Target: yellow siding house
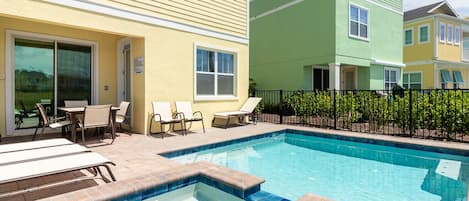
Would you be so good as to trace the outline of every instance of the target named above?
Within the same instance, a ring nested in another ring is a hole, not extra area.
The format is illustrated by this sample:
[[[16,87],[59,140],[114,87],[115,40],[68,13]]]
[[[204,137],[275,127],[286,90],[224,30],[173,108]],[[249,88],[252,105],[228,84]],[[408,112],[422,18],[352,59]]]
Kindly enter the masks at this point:
[[[192,101],[194,110],[203,111],[208,126],[214,112],[239,109],[248,96],[248,16],[249,4],[247,0],[190,0],[178,1],[156,0],[87,0],[13,0],[15,1],[0,1],[0,58],[2,64],[0,68],[0,132],[3,137],[8,136],[31,134],[38,121],[34,107],[34,103],[42,103],[47,106],[50,116],[58,113],[57,107],[63,106],[65,100],[87,100],[92,104],[112,104],[116,106],[122,101],[130,101],[131,105],[129,123],[133,131],[148,134],[152,101]]]
[[[458,15],[448,2],[444,1],[405,12],[404,19],[404,61],[406,65],[404,72],[403,84],[405,88],[441,89],[464,88],[469,88],[469,22]]]

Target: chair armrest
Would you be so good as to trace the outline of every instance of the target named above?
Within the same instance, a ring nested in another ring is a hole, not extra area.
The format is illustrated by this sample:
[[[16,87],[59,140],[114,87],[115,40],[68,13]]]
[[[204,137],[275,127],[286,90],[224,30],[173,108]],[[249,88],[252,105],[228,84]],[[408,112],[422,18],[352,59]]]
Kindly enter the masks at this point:
[[[183,120],[185,119],[185,117],[184,113],[180,112],[179,113],[175,113],[176,118],[179,118]]]
[[[203,118],[203,115],[201,111],[196,111],[192,114],[195,116],[197,114],[201,115],[200,116],[200,118]]]
[[[159,121],[161,121],[161,119],[162,119],[160,114],[152,114],[151,118],[152,120],[152,122],[157,115],[159,117]]]

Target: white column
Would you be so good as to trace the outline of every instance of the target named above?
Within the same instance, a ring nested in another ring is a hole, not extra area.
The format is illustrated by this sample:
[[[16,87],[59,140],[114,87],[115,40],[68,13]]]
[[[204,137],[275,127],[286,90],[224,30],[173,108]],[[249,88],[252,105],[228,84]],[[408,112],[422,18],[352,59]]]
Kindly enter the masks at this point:
[[[340,64],[338,63],[330,63],[329,66],[329,88],[332,89],[340,90]]]
[[[440,73],[438,68],[438,64],[436,63],[434,63],[434,89],[438,89],[442,87],[441,86],[439,82]],[[422,84],[423,86],[423,83]]]

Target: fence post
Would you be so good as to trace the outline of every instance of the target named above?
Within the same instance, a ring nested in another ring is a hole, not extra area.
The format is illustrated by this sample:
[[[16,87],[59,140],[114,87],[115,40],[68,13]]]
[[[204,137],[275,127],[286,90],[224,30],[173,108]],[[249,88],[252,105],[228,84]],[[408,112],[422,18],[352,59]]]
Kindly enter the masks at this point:
[[[337,130],[337,112],[336,112],[337,110],[336,105],[337,107],[336,98],[336,89],[334,89],[333,92],[333,111],[334,125],[334,129]]]
[[[280,124],[283,124],[283,114],[284,116],[283,106],[284,102],[283,104],[283,90],[279,90],[279,103],[280,103],[279,105]]]
[[[410,135],[412,136],[413,134],[413,109],[412,104],[413,106],[412,99],[412,89],[409,89],[409,127],[408,125]]]

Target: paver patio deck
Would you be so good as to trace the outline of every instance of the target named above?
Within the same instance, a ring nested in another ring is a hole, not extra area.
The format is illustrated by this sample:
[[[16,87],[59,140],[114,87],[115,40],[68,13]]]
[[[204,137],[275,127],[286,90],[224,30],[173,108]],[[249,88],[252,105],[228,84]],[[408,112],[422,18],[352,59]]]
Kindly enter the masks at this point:
[[[209,128],[205,134],[200,131],[195,132],[191,132],[186,136],[182,136],[174,134],[161,139],[159,135],[151,136],[146,136],[138,134],[128,135],[124,133],[120,133],[114,144],[109,145],[110,140],[99,140],[95,139],[87,141],[87,146],[94,151],[108,158],[116,164],[112,169],[118,181],[133,178],[182,166],[183,165],[158,155],[160,153],[178,150],[208,144],[246,137],[284,129],[293,129],[342,135],[391,141],[403,143],[410,143],[423,145],[465,150],[469,151],[469,145],[460,143],[436,141],[388,136],[384,136],[331,130],[326,130],[315,128],[300,127],[263,123],[259,123],[256,125],[250,125],[225,129]],[[103,181],[97,180],[88,180],[88,181],[76,183],[58,188],[48,189],[24,194],[6,199],[7,200],[35,200],[98,185],[105,185]],[[0,193],[35,185],[61,180],[65,180],[88,173],[84,172],[74,172],[67,174],[63,174],[18,182],[2,185],[0,185]],[[25,140],[30,138],[18,138],[18,140],[12,139],[6,139],[7,143]]]

